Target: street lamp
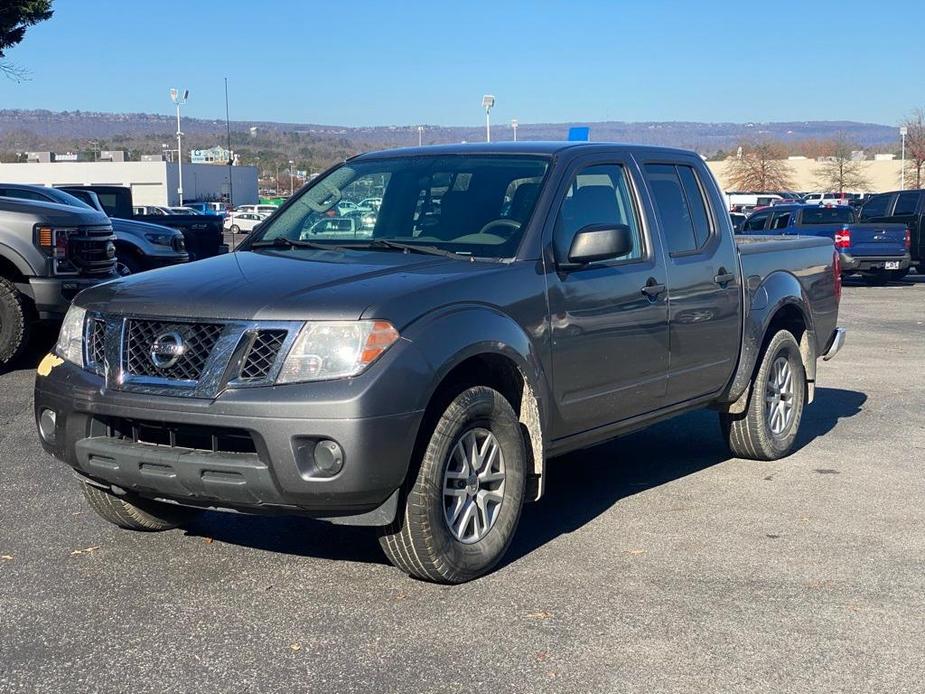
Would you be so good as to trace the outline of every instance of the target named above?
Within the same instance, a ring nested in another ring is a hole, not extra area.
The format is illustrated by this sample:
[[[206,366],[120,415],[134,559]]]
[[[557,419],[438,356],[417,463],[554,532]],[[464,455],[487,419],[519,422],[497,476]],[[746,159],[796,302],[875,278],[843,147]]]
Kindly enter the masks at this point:
[[[418,133],[418,147],[422,146],[422,138],[424,129],[423,126],[418,125],[417,129]]]
[[[495,97],[492,95],[484,95],[482,101],[482,106],[485,110],[486,114],[486,141],[490,143],[490,112],[495,103]]]
[[[908,131],[906,126],[901,126],[899,130],[901,137],[901,190],[904,190],[905,166],[905,139]]]
[[[292,197],[294,190],[294,175],[293,168],[294,162],[293,160],[289,160],[290,188],[290,197]]]
[[[183,189],[182,166],[182,135],[180,123],[180,107],[187,102],[189,94],[189,90],[184,90],[182,94],[175,88],[170,88],[170,95],[171,99],[176,106],[177,123],[178,181],[178,188],[179,206],[183,206]]]
[[[513,139],[516,143],[517,139],[517,135],[518,121],[517,119],[512,119],[511,124],[511,125],[513,132]]]

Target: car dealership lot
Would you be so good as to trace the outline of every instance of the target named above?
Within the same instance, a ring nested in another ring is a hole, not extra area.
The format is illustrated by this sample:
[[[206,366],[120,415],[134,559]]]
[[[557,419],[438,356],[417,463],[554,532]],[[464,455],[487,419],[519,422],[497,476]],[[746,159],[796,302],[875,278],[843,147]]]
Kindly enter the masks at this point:
[[[498,571],[466,585],[445,587],[414,581],[386,564],[373,534],[360,528],[331,527],[303,519],[207,515],[187,530],[141,535],[107,525],[86,506],[68,470],[42,452],[33,430],[31,386],[40,348],[0,379],[0,691],[576,691],[749,691],[918,690],[925,672],[920,653],[925,637],[925,404],[921,391],[925,356],[925,277],[913,275],[908,282],[878,289],[853,284],[845,289],[840,322],[849,329],[848,344],[833,362],[820,363],[817,402],[805,412],[798,453],[769,464],[729,459],[712,412],[693,413],[597,448],[552,461],[547,497],[526,509],[511,551]]]

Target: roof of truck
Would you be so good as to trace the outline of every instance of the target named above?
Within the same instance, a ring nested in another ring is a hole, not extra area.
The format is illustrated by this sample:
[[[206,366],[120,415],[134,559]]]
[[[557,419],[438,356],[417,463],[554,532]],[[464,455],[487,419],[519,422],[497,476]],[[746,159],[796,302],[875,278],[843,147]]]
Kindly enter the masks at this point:
[[[359,155],[351,160],[411,156],[423,156],[485,154],[553,155],[566,151],[572,153],[579,151],[593,152],[597,150],[646,151],[651,153],[697,154],[688,150],[673,148],[606,142],[562,141],[503,141],[487,143],[463,143],[401,148],[375,151]]]

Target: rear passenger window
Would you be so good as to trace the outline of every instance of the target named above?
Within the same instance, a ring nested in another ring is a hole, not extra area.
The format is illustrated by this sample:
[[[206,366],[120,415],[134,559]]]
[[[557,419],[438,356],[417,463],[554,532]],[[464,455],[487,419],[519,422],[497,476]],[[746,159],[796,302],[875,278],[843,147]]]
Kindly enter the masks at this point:
[[[742,230],[746,232],[755,232],[764,230],[764,227],[770,215],[767,213],[759,213],[750,216],[742,226]]]
[[[791,216],[789,212],[787,213],[781,213],[776,215],[771,226],[772,229],[786,229],[789,225]]]
[[[647,180],[652,191],[656,208],[666,237],[669,253],[675,254],[698,250],[705,245],[710,236],[712,227],[706,206],[701,186],[692,167],[682,165],[658,164],[647,164],[645,167]]]
[[[873,196],[866,202],[862,208],[860,216],[861,221],[884,216],[887,214],[887,209],[893,195],[887,194],[885,195],[877,195]]]
[[[893,214],[895,216],[915,214],[918,204],[920,192],[905,192],[899,194]]]

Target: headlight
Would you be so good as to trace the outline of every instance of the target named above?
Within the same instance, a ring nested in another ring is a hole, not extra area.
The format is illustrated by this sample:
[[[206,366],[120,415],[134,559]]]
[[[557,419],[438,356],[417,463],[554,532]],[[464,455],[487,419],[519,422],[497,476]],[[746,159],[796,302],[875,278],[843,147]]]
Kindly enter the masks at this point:
[[[85,309],[71,305],[68,310],[61,327],[55,351],[58,356],[83,368],[83,353]]]
[[[145,233],[144,236],[150,243],[158,245],[170,246],[173,244],[174,234],[164,233]]]
[[[328,321],[306,323],[293,344],[276,381],[283,383],[337,379],[358,375],[371,364],[399,338],[399,332],[387,321]]]

